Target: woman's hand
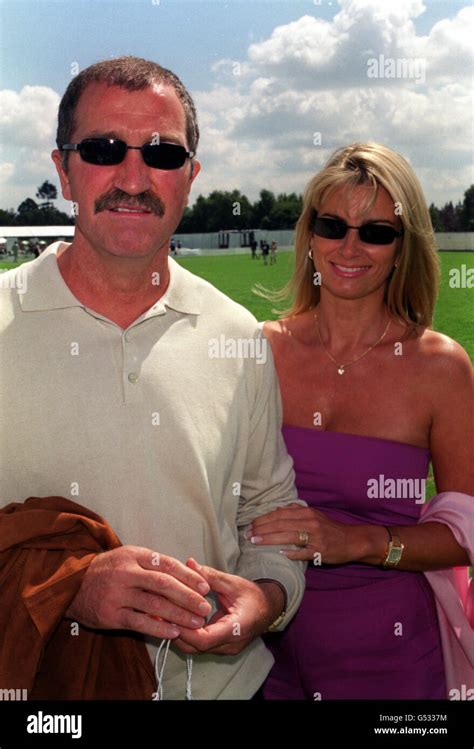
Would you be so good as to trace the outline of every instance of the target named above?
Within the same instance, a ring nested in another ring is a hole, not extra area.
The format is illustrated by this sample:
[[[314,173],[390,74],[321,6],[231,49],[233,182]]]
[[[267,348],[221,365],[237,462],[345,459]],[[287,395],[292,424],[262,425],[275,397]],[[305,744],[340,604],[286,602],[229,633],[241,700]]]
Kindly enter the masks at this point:
[[[294,504],[284,508],[280,508],[255,519],[245,534],[255,545],[294,545],[299,546],[304,539],[304,533],[308,535],[307,543],[298,550],[281,550],[291,560],[314,560],[314,564],[341,564],[356,561],[364,556],[365,552],[363,534],[360,533],[364,526],[349,525],[332,520],[320,511]]]

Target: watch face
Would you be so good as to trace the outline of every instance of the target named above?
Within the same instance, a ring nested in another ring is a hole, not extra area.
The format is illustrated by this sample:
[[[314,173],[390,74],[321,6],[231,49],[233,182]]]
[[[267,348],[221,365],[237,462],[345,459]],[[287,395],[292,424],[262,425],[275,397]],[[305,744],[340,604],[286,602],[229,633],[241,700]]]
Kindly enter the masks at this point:
[[[388,561],[391,562],[397,562],[401,559],[402,553],[402,548],[400,547],[392,547],[388,555]]]
[[[389,551],[387,555],[387,558],[385,562],[385,566],[389,566],[396,565],[400,561],[404,547],[403,543],[399,546],[394,546],[392,542],[389,545]]]

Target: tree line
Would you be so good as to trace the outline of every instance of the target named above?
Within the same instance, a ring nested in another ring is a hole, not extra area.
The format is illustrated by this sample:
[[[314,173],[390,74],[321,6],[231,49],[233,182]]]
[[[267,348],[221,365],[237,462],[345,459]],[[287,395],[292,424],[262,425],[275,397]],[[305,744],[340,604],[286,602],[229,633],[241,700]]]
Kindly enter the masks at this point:
[[[302,209],[302,194],[284,193],[277,194],[267,189],[260,190],[259,198],[253,203],[238,190],[228,191],[213,190],[208,196],[199,195],[193,206],[186,208],[176,233],[194,233],[217,232],[223,230],[236,230],[261,229],[266,230],[293,229]],[[28,198],[19,205],[16,211],[0,209],[0,225],[6,226],[65,225],[74,225],[74,217],[57,209],[53,204],[57,197],[57,188],[51,183],[46,181],[37,189],[36,196],[41,202]],[[439,209],[433,203],[428,207],[434,230],[440,232],[474,231],[474,184],[464,193],[464,198],[455,205],[451,201]]]
[[[0,226],[39,226],[70,225],[74,225],[74,217],[64,212],[58,210],[53,204],[53,200],[57,200],[57,188],[53,184],[46,180],[37,190],[36,195],[42,202],[39,203],[29,197],[24,200],[18,207],[16,211],[13,209],[0,209]]]

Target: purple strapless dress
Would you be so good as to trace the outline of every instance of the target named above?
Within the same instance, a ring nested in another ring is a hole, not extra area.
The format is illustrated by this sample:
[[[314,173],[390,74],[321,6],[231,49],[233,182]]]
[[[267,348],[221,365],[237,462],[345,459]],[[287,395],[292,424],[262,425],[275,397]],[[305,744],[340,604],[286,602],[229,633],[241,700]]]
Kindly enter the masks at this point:
[[[264,686],[265,699],[447,699],[439,627],[434,599],[430,586],[422,573],[392,570],[357,563],[340,565],[308,566],[304,599],[295,617],[283,633],[266,636],[266,641],[275,658],[275,664]],[[416,523],[422,506],[419,494],[409,493],[399,481],[399,497],[376,498],[381,486],[388,487],[387,479],[413,479],[412,488],[420,488],[427,475],[430,456],[429,450],[391,440],[287,426],[282,430],[288,451],[293,459],[299,498],[334,519],[351,525],[364,523],[402,526]]]

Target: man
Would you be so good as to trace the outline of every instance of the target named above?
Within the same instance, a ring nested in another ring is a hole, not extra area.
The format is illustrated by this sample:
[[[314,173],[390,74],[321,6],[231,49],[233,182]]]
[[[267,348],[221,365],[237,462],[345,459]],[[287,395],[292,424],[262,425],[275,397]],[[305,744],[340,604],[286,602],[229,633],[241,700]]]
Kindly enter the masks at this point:
[[[272,240],[270,250],[271,251],[270,258],[270,265],[275,264],[276,264],[277,248],[277,242],[274,240]]]
[[[200,164],[195,157],[199,134],[193,102],[177,77],[156,64],[128,56],[92,65],[72,80],[60,104],[56,151],[52,153],[65,199],[73,200],[76,228],[72,244],[57,242],[26,267],[25,293],[16,293],[14,285],[5,285],[1,322],[2,360],[1,407],[3,417],[1,502],[22,501],[29,496],[68,496],[104,517],[125,545],[94,557],[67,615],[88,628],[133,630],[146,636],[151,657],[161,637],[174,640],[164,675],[164,697],[180,699],[185,695],[186,660],[195,653],[192,688],[194,698],[250,698],[258,691],[273,661],[259,636],[271,626],[283,628],[296,611],[303,591],[303,570],[273,547],[259,548],[244,536],[252,518],[296,500],[292,468],[280,434],[281,408],[273,365],[253,316],[205,282],[186,271],[168,256],[169,242],[179,223]]]

